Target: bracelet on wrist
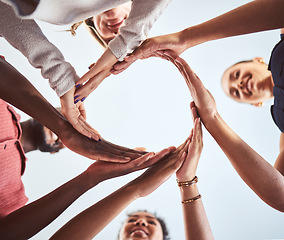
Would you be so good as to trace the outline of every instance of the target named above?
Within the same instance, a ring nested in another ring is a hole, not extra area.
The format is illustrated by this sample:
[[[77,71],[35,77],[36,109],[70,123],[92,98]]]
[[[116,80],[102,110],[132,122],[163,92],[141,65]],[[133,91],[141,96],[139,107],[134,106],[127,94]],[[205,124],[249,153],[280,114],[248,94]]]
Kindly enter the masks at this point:
[[[195,201],[201,198],[202,197],[200,194],[195,197],[185,200],[181,201],[182,204],[190,203]]]
[[[191,180],[189,181],[179,182],[177,178],[177,180],[178,186],[181,187],[187,187],[191,185],[196,184],[198,181],[198,177],[196,176]]]

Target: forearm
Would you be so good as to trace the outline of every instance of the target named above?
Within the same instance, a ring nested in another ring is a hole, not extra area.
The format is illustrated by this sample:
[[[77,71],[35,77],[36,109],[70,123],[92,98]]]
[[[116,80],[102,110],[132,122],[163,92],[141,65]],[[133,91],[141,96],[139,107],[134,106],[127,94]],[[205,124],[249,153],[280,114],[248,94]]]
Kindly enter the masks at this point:
[[[284,211],[284,179],[282,174],[264,159],[247,144],[227,125],[218,113],[215,118],[205,121],[204,125],[216,141],[228,158],[233,166],[240,176],[255,193],[264,201],[272,207],[280,211]]]
[[[284,19],[283,15],[284,7],[284,2],[281,0],[256,0],[241,6],[210,20],[195,26],[185,29],[182,33],[182,39],[185,39],[186,41],[187,48],[209,41],[234,36],[252,33],[262,31],[276,29],[280,28],[284,26]]]
[[[135,194],[134,195],[135,189],[124,186],[110,195],[100,201],[84,211],[72,219],[51,237],[52,240],[56,240],[57,239],[62,240],[66,239],[70,240],[74,239],[75,240],[79,239],[83,240],[92,239],[106,226],[123,210],[132,202],[137,198]]]
[[[0,68],[1,72],[0,83],[0,98],[8,102],[37,120],[42,124],[47,127],[57,135],[60,136],[62,131],[68,123],[64,117],[39,93],[29,81],[14,68],[12,66],[2,59],[0,59]]]
[[[78,176],[45,196],[21,208],[5,217],[0,223],[0,233],[1,239],[27,239],[33,236],[48,225],[56,218],[69,206],[78,198],[90,188],[94,186],[99,183],[99,179],[95,184],[95,180],[90,183],[90,180],[86,173],[83,173]]]
[[[185,239],[188,240],[193,240],[195,239],[200,240],[204,240],[213,239],[213,236],[211,230],[205,211],[201,198],[189,203],[182,203],[184,221],[185,233]],[[181,199],[182,201],[186,200],[191,199],[199,195],[199,192],[196,184],[186,187],[180,187]]]

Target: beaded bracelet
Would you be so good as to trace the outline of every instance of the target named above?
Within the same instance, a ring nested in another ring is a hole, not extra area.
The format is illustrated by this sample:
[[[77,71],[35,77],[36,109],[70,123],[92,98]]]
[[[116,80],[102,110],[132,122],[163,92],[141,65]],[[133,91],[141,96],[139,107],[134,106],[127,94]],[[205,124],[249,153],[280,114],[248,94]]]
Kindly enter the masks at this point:
[[[201,198],[201,197],[200,193],[199,195],[190,199],[181,201],[182,204],[190,203]]]
[[[198,178],[196,175],[192,180],[183,182],[179,182],[177,179],[177,182],[179,187],[187,187],[193,184],[196,184],[198,182]]]

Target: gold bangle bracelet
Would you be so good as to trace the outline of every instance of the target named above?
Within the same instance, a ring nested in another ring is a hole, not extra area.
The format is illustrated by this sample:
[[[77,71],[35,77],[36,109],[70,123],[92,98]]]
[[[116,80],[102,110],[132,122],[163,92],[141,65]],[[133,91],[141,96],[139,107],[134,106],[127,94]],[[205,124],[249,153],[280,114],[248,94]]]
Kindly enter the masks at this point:
[[[201,198],[201,194],[199,194],[199,195],[190,199],[181,201],[182,204],[190,203],[197,200]]]
[[[193,184],[196,184],[198,182],[198,178],[196,175],[192,180],[183,182],[179,182],[177,178],[177,180],[178,186],[181,187],[187,187]]]

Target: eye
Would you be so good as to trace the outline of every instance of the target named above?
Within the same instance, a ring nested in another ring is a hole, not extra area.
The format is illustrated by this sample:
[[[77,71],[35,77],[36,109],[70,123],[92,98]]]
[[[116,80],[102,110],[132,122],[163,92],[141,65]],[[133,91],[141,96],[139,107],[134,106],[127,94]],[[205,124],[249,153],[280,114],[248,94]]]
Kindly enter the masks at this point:
[[[236,88],[235,93],[235,95],[238,99],[240,96],[240,94],[238,90]]]
[[[148,223],[152,225],[156,225],[157,224],[153,221],[148,221]]]
[[[238,79],[240,74],[240,71],[236,71],[235,74],[236,79]]]
[[[135,220],[137,219],[130,219],[129,218],[128,223],[133,222],[137,221]]]

